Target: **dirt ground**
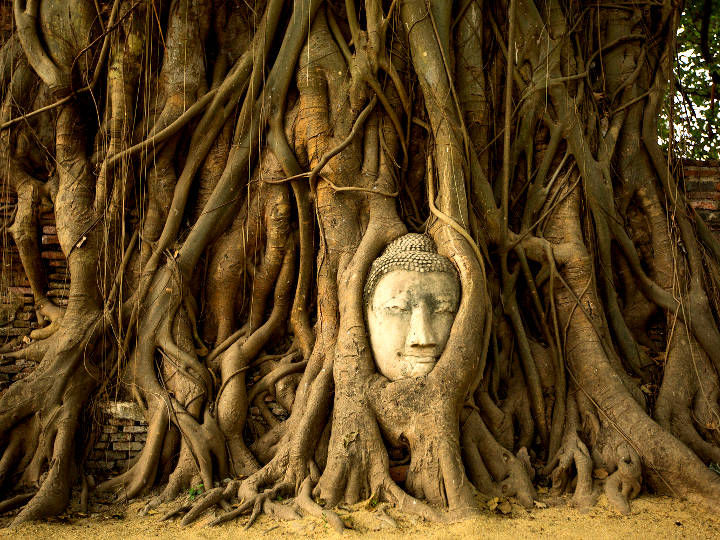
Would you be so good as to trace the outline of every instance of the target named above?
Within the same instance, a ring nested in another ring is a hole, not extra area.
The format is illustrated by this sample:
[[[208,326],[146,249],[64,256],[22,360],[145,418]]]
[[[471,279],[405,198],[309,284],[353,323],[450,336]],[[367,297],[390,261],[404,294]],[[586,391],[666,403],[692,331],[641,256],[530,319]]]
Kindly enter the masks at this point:
[[[391,508],[386,512],[397,521],[398,527],[392,528],[376,509],[364,503],[338,513],[350,527],[342,536],[346,538],[380,539],[389,538],[409,538],[455,539],[480,537],[513,539],[547,537],[555,539],[570,538],[720,538],[720,517],[690,503],[663,497],[646,495],[632,502],[631,515],[623,516],[609,509],[603,495],[595,507],[585,513],[568,506],[566,499],[543,499],[535,509],[528,511],[517,505],[502,505],[491,511],[492,501],[485,502],[482,515],[472,519],[446,524],[428,523],[396,512]],[[247,531],[242,531],[246,518],[217,527],[206,525],[213,517],[212,511],[193,525],[182,528],[178,520],[160,521],[160,517],[175,505],[166,505],[146,516],[138,515],[145,502],[140,501],[127,505],[106,506],[86,516],[73,512],[51,521],[24,525],[18,529],[0,528],[0,537],[23,539],[51,538],[55,540],[68,539],[143,539],[147,538],[198,539],[225,539],[241,537],[245,539],[273,538],[288,539],[309,537],[322,539],[340,537],[323,520],[311,518],[282,522],[263,516]],[[6,528],[11,517],[0,517],[0,525]]]

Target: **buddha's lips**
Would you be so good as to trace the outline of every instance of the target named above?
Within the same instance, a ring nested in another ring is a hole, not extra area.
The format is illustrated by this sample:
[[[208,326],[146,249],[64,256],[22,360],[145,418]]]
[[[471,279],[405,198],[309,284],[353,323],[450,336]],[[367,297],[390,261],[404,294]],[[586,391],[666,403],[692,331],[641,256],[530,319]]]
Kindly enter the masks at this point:
[[[418,363],[436,363],[439,357],[428,355],[430,356],[410,355],[405,355],[406,358]]]

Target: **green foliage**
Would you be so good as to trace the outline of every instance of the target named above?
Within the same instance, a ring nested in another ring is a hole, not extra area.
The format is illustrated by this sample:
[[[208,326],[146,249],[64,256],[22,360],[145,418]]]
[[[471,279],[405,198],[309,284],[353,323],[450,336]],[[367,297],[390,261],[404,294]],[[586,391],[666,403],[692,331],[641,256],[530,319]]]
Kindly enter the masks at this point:
[[[720,159],[720,0],[688,0],[678,29],[675,68],[676,81],[671,81],[671,89],[666,98],[659,124],[659,137],[663,147],[667,148],[670,137],[671,118],[673,130],[673,147],[676,155],[698,159]]]
[[[188,489],[188,495],[191,501],[194,501],[197,496],[201,495],[204,491],[204,486],[203,484],[199,484],[199,485],[192,487]]]

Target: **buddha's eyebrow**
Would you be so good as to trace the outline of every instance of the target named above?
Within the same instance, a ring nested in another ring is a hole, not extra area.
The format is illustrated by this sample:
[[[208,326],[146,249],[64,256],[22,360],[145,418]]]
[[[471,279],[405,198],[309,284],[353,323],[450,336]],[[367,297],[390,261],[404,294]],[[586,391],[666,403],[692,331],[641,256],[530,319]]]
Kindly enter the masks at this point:
[[[457,297],[453,295],[438,295],[434,298],[439,302],[444,302],[453,303],[457,301]]]
[[[407,293],[399,293],[380,303],[378,305],[384,306],[395,303],[407,303],[409,299]]]

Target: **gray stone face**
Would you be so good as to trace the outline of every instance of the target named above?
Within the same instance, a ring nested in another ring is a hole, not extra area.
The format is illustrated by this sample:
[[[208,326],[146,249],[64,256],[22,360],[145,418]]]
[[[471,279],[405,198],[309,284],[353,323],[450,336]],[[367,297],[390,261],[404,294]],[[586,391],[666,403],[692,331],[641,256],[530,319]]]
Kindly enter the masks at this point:
[[[373,264],[365,286],[366,315],[372,352],[379,372],[391,381],[425,375],[433,369],[446,345],[459,303],[460,289],[457,274],[450,260],[436,253],[432,239],[426,235],[408,234],[393,242]]]

